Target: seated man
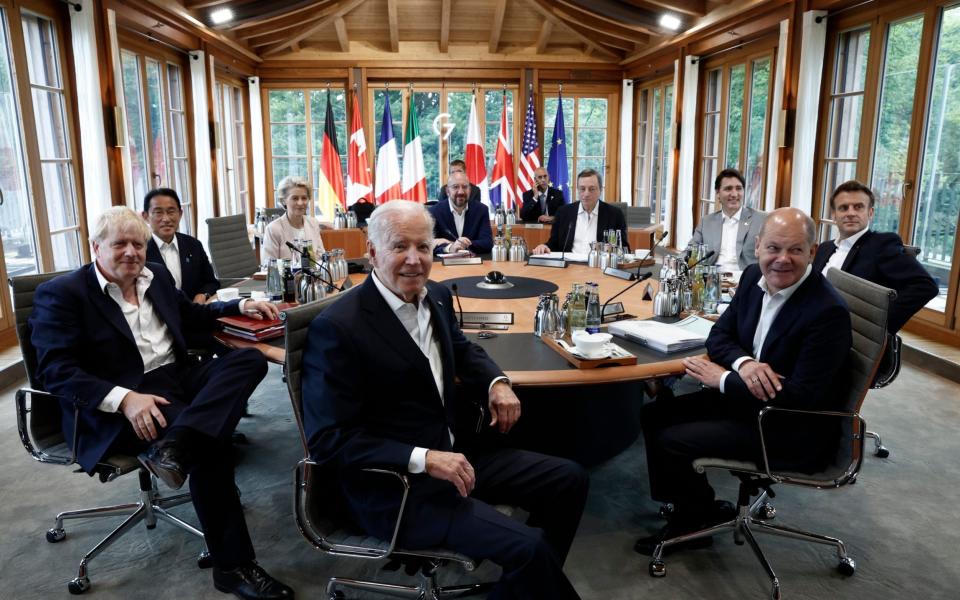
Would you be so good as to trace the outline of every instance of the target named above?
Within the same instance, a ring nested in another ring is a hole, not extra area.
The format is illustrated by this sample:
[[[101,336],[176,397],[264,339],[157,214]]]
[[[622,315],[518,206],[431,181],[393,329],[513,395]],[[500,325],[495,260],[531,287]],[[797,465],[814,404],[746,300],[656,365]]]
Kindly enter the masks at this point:
[[[748,265],[757,263],[755,248],[756,238],[767,214],[742,205],[744,193],[744,177],[735,169],[723,169],[715,179],[715,195],[722,209],[703,217],[694,232],[688,246],[703,243],[716,253],[701,264],[719,265],[721,272],[741,273]]]
[[[449,199],[440,201],[428,209],[434,220],[435,252],[440,253],[450,253],[462,250],[469,250],[477,254],[485,254],[491,251],[493,244],[488,208],[479,201],[468,201],[469,183],[465,174],[461,172],[455,172],[450,175],[446,186],[449,190]]]
[[[293,591],[267,574],[256,562],[234,478],[230,439],[246,401],[267,372],[265,358],[254,349],[238,350],[198,366],[187,361],[184,332],[198,324],[207,325],[218,317],[246,312],[271,318],[279,316],[276,307],[267,302],[194,303],[174,287],[173,277],[161,263],[145,263],[145,250],[150,234],[144,221],[127,207],[113,207],[100,216],[90,235],[95,262],[38,286],[29,325],[38,360],[38,376],[47,390],[63,397],[64,435],[70,440],[77,429],[77,463],[92,475],[100,458],[113,452],[138,454],[143,465],[171,488],[178,489],[189,475],[191,496],[214,564],[213,578],[216,589],[251,599],[292,599]],[[79,408],[78,423],[74,423],[75,408]]]
[[[325,309],[311,324],[304,353],[302,386],[304,423],[311,456],[337,479],[351,517],[369,534],[390,540],[401,503],[395,482],[381,475],[360,471],[370,466],[409,473],[410,489],[399,531],[398,544],[409,549],[443,547],[477,559],[489,559],[504,568],[502,578],[489,598],[560,600],[579,597],[561,570],[584,508],[588,485],[586,471],[568,460],[500,447],[498,440],[484,445],[466,431],[478,425],[476,418],[458,419],[471,402],[458,394],[457,378],[464,389],[486,396],[491,416],[489,425],[506,434],[519,419],[521,406],[502,372],[480,347],[467,340],[457,325],[450,290],[428,280],[432,265],[432,220],[427,210],[414,202],[390,202],[377,208],[369,222],[367,247],[374,270],[361,287]],[[493,503],[522,505],[531,515],[526,526],[494,510]]]
[[[851,321],[847,306],[819,272],[809,266],[815,252],[815,227],[809,216],[794,208],[782,208],[770,213],[755,244],[759,265],[746,267],[733,300],[711,331],[705,346],[710,358],[696,357],[683,359],[686,371],[707,389],[688,395],[655,401],[644,406],[641,415],[653,500],[675,504],[675,513],[669,524],[658,534],[638,541],[634,549],[649,555],[661,540],[673,537],[733,518],[736,512],[728,503],[717,501],[705,475],[694,472],[692,460],[708,456],[761,462],[761,447],[757,422],[759,410],[765,406],[815,410],[837,410],[842,404],[840,381],[852,342]],[[801,470],[822,467],[835,451],[837,422],[782,413],[764,420],[765,441],[774,466]],[[712,537],[690,543],[702,546],[711,543]]]
[[[565,204],[563,193],[559,189],[549,185],[549,175],[544,167],[539,167],[534,171],[535,187],[523,193],[522,198],[522,207],[520,211],[520,217],[524,222],[537,223],[553,223],[556,212]]]
[[[587,169],[578,174],[577,185],[579,201],[562,207],[556,212],[549,239],[546,244],[539,245],[533,249],[532,254],[542,254],[550,252],[571,252],[586,255],[590,249],[589,242],[606,241],[603,237],[604,232],[611,229],[620,230],[622,243],[625,250],[629,250],[627,226],[623,212],[618,208],[601,201],[602,181],[600,174],[592,169]]]
[[[175,190],[168,188],[156,188],[147,193],[144,199],[143,218],[150,224],[152,235],[146,250],[146,261],[164,264],[173,277],[176,286],[191,300],[202,303],[215,294],[220,286],[201,242],[195,238],[182,233],[178,233],[179,223],[183,213],[180,200]]]
[[[841,184],[830,197],[831,215],[839,231],[838,239],[824,242],[818,249],[814,261],[814,269],[826,275],[828,268],[837,268],[896,291],[898,296],[891,302],[888,317],[888,332],[895,333],[921,308],[939,293],[938,287],[932,278],[914,256],[906,252],[900,238],[896,233],[871,231],[868,226],[874,214],[875,196],[870,188],[854,180]]]
[[[451,176],[455,173],[461,173],[466,176],[466,163],[462,160],[456,159],[449,162],[448,171],[448,183]],[[468,202],[478,202],[482,203],[480,188],[470,182],[469,187]],[[445,201],[449,199],[447,186],[441,186],[438,195],[436,203]]]

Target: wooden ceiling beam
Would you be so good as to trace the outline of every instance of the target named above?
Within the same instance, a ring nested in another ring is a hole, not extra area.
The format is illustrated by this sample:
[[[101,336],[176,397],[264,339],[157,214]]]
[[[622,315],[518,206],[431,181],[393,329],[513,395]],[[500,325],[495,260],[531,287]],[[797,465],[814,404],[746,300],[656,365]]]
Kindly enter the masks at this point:
[[[565,26],[572,32],[574,37],[581,43],[586,44],[595,44],[592,40],[574,27],[569,25],[565,21],[554,15],[549,4],[544,0],[526,0],[528,4],[532,8],[547,20],[552,21],[554,25],[561,24]],[[606,58],[620,60],[622,57],[615,52],[602,47],[596,51]]]
[[[498,0],[495,8],[494,19],[491,29],[489,44],[489,54],[496,54],[498,50],[507,4],[507,0]]]
[[[661,35],[672,33],[657,27],[651,27],[644,25],[626,25],[604,17],[563,0],[552,2],[554,6],[553,10],[556,15],[568,22],[576,23],[590,29],[610,36],[632,41],[637,41],[643,43],[648,43],[650,34]]]
[[[441,22],[439,48],[441,53],[447,53],[449,50],[449,39],[451,16],[451,0],[442,0],[441,5]]]
[[[322,18],[305,28],[301,28],[300,32],[290,39],[272,46],[268,47],[260,53],[261,58],[279,53],[285,48],[290,47],[295,43],[299,43],[332,22],[337,17],[342,17],[364,2],[366,0],[341,0],[332,7],[324,10]]]
[[[347,28],[344,20],[341,16],[337,16],[333,21],[339,45],[342,52],[349,52],[349,40]]]
[[[397,6],[397,0],[387,0],[387,7],[389,31],[390,51],[395,53],[399,52],[399,40]]]
[[[314,14],[337,4],[337,0],[319,0],[296,9],[265,17],[247,20],[228,28],[228,30],[235,33],[237,37],[243,39],[274,32],[296,24],[302,24]]]
[[[184,2],[184,7],[190,10],[194,10],[212,7],[232,2],[232,0],[188,0]]]
[[[546,19],[542,23],[536,44],[536,50],[537,54],[544,54],[547,47],[554,25],[553,21]]]
[[[640,8],[657,11],[667,10],[695,17],[701,17],[707,14],[706,0],[626,0],[627,3]]]

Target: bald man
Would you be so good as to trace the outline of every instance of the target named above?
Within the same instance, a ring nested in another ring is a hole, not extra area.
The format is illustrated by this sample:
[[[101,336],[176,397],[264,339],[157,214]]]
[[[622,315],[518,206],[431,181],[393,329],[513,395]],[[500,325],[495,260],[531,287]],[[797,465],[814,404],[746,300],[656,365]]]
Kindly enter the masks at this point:
[[[550,186],[549,175],[544,167],[538,167],[534,173],[535,187],[523,193],[522,198],[522,206],[520,212],[520,217],[524,222],[533,223],[552,223],[557,210],[564,205],[564,198],[562,192],[557,188]]]
[[[814,222],[796,208],[782,208],[769,214],[754,244],[759,263],[745,268],[735,298],[713,328],[705,344],[709,357],[684,358],[685,371],[705,388],[698,392],[644,405],[640,419],[645,438],[652,499],[675,505],[676,510],[669,524],[659,533],[636,542],[635,550],[649,555],[659,542],[734,518],[736,511],[730,503],[717,500],[705,475],[695,472],[691,463],[695,458],[714,457],[762,462],[761,445],[757,421],[760,409],[766,406],[810,410],[839,410],[843,403],[841,382],[852,341],[851,322],[847,306],[821,273],[810,265],[816,251]],[[835,452],[837,422],[827,419],[813,420],[795,413],[783,413],[764,421],[764,436],[773,469],[805,470],[823,466]],[[711,544],[712,537],[690,541],[686,546]]]

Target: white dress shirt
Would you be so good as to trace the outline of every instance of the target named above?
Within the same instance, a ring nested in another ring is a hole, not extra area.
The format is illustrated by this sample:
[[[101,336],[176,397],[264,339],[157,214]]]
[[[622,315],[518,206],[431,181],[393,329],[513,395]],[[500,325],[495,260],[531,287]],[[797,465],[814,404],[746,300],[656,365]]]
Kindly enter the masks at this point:
[[[466,207],[460,212],[457,211],[451,199],[449,204],[451,212],[453,216],[456,231],[455,232],[458,238],[463,236],[463,232],[465,220]],[[450,241],[456,241],[455,239]]]
[[[590,243],[597,241],[598,215],[600,202],[599,199],[594,206],[592,211],[588,212],[584,209],[584,205],[580,201],[576,222],[573,244],[571,251],[573,253],[587,254],[590,250]]]
[[[160,253],[165,265],[170,272],[174,279],[177,290],[182,288],[182,275],[179,254],[178,239],[174,234],[172,241],[168,243],[164,241],[155,234],[153,234],[153,238],[159,249]]]
[[[145,294],[155,275],[145,266],[136,281],[138,305],[131,304],[124,299],[119,286],[107,280],[101,272],[99,266],[95,262],[95,271],[101,290],[118,304],[129,327],[144,365],[145,373],[174,362],[176,358],[173,349],[173,338],[166,324],[157,316],[151,301]],[[100,411],[116,413],[124,397],[131,390],[117,385],[105,397],[98,406]]]
[[[740,270],[737,252],[737,242],[739,235],[739,227],[743,210],[742,207],[732,216],[728,217],[726,214],[722,213],[722,223],[721,246],[718,252],[717,264],[722,272],[736,272]]]
[[[822,275],[826,276],[828,270],[834,267],[841,271],[847,256],[854,245],[870,228],[865,228],[857,233],[842,240],[838,239],[834,241],[836,249],[834,253],[829,259],[822,271]]]
[[[796,283],[771,295],[764,276],[761,276],[756,285],[765,292],[761,302],[761,312],[754,335],[753,344],[753,355],[742,356],[734,361],[732,365],[733,369],[739,372],[740,366],[750,360],[761,361],[763,357],[761,356],[764,343],[771,327],[783,306],[808,277],[812,271],[812,266],[808,264],[804,274]],[[723,392],[726,379],[731,371],[726,371],[721,377],[719,389]]]

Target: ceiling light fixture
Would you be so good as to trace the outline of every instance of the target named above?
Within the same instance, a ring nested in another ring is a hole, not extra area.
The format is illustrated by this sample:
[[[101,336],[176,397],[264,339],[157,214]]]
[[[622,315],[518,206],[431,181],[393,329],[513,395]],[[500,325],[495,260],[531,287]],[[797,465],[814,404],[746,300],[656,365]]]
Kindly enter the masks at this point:
[[[218,25],[231,21],[234,17],[232,10],[228,8],[222,8],[214,11],[210,13],[210,18],[213,24]]]
[[[662,27],[675,31],[679,29],[682,23],[681,23],[680,19],[673,15],[668,13],[661,15],[659,23]]]

